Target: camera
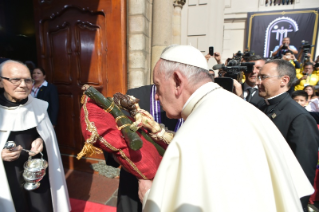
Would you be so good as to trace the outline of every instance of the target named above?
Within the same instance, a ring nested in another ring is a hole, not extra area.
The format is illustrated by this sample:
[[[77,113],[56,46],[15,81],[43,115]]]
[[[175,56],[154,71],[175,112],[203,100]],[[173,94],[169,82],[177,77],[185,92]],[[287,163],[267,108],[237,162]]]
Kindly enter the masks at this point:
[[[244,71],[246,73],[251,73],[253,70],[254,62],[242,62],[242,58],[244,54],[239,51],[238,52],[234,54],[233,58],[229,58],[227,62],[227,66],[223,65],[216,65],[212,68],[215,70],[218,69],[222,69],[223,71],[219,73],[221,73],[220,77],[228,77],[234,79],[235,79],[240,82],[242,78],[242,71]]]
[[[288,46],[285,42],[282,47],[282,49],[288,49]]]
[[[310,45],[308,41],[302,40],[301,43],[302,44],[301,49],[303,49],[304,57],[303,59],[304,63],[307,62],[309,62],[310,59],[308,55],[307,55],[311,50],[312,47],[314,47],[314,45]]]
[[[243,56],[242,56],[245,61],[250,57],[254,55],[255,55],[254,51],[248,51],[248,50],[247,48],[243,54]]]
[[[305,51],[310,51],[311,47],[314,47],[314,45],[310,45],[308,41],[302,40],[301,43],[302,44],[301,48]]]

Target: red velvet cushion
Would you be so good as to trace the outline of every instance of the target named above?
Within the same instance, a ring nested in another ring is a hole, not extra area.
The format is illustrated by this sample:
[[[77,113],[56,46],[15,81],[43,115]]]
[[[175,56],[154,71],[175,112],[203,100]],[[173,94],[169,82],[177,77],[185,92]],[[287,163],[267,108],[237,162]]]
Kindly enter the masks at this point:
[[[153,179],[155,175],[162,158],[157,151],[153,144],[148,141],[142,136],[138,133],[141,138],[143,142],[142,148],[136,151],[129,149],[127,144],[122,135],[121,131],[117,129],[117,125],[114,118],[111,114],[106,112],[101,108],[94,103],[94,101],[88,98],[87,104],[86,102],[81,109],[81,123],[82,133],[86,141],[91,136],[91,132],[87,131],[87,126],[85,120],[85,116],[84,107],[86,107],[88,112],[87,116],[90,122],[94,122],[96,128],[98,133],[102,138],[97,140],[93,145],[106,151],[113,154],[117,159],[122,166],[131,173],[140,179]]]

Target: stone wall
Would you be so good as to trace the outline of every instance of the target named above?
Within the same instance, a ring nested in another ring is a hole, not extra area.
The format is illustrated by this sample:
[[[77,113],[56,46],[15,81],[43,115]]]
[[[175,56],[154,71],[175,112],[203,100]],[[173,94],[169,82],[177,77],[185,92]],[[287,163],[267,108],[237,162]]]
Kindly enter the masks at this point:
[[[127,47],[128,53],[127,57],[128,63],[128,89],[133,88],[139,87],[150,83],[150,64],[151,50],[152,14],[153,0],[128,0],[127,5],[127,19],[128,24],[127,35],[128,43]]]

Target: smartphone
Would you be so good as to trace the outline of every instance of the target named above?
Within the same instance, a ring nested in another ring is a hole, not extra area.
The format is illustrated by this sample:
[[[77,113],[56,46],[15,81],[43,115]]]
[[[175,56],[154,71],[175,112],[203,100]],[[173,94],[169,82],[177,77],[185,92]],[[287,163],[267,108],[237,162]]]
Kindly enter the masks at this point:
[[[215,47],[211,46],[209,48],[209,55],[214,56],[214,48]]]

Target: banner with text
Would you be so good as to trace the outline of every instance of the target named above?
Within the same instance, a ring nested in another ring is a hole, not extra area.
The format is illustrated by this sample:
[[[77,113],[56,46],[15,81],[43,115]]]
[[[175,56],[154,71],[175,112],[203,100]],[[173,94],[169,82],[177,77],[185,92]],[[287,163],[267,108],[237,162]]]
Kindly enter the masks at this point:
[[[318,29],[318,12],[319,8],[314,9],[290,10],[271,12],[256,12],[248,13],[246,31],[246,37],[245,42],[248,49],[253,51],[257,54],[267,58],[271,57],[271,54],[276,46],[280,46],[284,37],[290,37],[290,44],[296,47],[300,52],[301,42],[304,41],[312,45],[316,46]],[[316,50],[314,46],[310,52],[313,58]]]

